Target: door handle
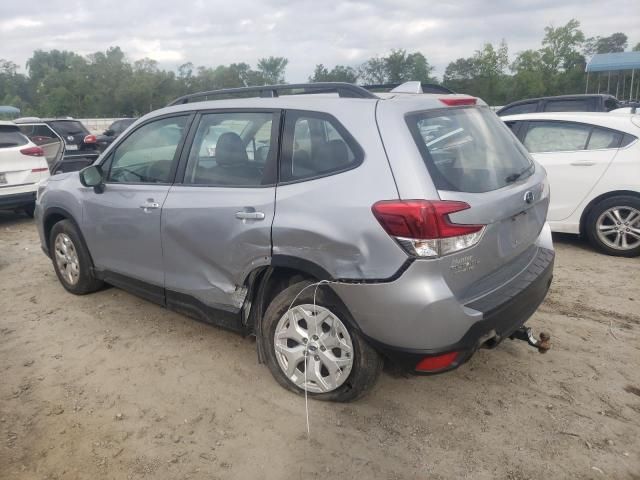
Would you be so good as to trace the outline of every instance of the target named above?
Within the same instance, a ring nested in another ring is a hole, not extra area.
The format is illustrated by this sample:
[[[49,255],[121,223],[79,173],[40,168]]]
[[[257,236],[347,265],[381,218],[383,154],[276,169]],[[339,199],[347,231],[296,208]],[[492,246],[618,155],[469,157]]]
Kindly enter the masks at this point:
[[[153,201],[153,199],[148,199],[146,202],[141,205],[140,204],[140,208],[147,212],[154,209],[158,209],[160,207],[159,203]]]
[[[574,161],[576,162],[571,162],[570,165],[575,166],[592,166],[596,164],[596,162],[590,161]]]
[[[262,220],[265,218],[265,214],[263,212],[253,211],[239,211],[235,213],[235,217],[238,219],[245,220]]]

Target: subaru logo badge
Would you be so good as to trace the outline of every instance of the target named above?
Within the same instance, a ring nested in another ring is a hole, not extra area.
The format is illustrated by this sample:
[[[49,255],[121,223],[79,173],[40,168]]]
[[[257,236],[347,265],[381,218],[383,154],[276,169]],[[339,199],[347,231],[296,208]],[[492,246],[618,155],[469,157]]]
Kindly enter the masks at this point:
[[[527,191],[524,196],[524,199],[527,204],[530,204],[534,202],[535,196],[533,192],[531,191]]]

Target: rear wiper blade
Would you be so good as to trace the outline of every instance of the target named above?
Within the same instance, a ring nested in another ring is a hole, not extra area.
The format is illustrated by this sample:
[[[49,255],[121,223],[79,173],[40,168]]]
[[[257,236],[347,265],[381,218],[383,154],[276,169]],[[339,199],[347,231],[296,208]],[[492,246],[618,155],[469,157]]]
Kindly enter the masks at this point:
[[[530,165],[521,171],[510,175],[505,178],[505,182],[510,183],[512,183],[516,181],[529,171],[532,167],[534,165]]]

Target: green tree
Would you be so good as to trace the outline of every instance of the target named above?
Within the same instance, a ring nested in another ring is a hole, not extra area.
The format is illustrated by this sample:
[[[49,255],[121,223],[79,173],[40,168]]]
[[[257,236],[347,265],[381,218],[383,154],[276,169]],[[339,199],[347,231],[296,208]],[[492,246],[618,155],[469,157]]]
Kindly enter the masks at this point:
[[[353,68],[348,66],[336,65],[332,70],[328,70],[323,64],[319,64],[315,67],[313,75],[309,77],[309,82],[339,82],[356,83],[358,79],[358,72]]]
[[[255,78],[257,80],[262,80],[261,84],[267,84],[267,85],[284,83],[285,79],[285,71],[288,64],[288,58],[280,57],[269,56],[271,57],[258,59],[257,69],[260,75]]]
[[[430,76],[434,68],[428,62],[426,58],[422,53],[418,52],[407,54],[406,50],[402,49],[393,49],[387,57],[374,57],[365,62],[359,69],[359,77],[366,83],[374,84],[391,83],[401,83],[409,81],[419,81],[423,82],[434,81]]]
[[[542,61],[548,72],[555,73],[561,70],[566,70],[572,68],[581,63],[584,63],[584,58],[580,53],[580,48],[585,40],[583,32],[579,30],[580,22],[575,19],[571,19],[566,25],[559,27],[555,27],[551,26],[545,27],[545,36],[542,41],[543,48],[540,50],[542,57]]]
[[[618,32],[606,37],[597,36],[588,38],[585,42],[584,47],[584,51],[585,55],[601,54],[605,53],[624,52],[628,44],[628,38],[626,34]]]
[[[640,42],[638,43],[633,47],[632,51],[640,51]]]

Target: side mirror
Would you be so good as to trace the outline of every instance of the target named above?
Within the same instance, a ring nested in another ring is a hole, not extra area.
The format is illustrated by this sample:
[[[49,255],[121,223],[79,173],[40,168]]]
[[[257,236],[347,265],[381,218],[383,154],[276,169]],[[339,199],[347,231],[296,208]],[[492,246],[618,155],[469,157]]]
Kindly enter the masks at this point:
[[[103,174],[100,166],[95,165],[91,165],[83,169],[79,172],[80,181],[83,186],[88,187],[93,187],[96,193],[101,193],[104,191]]]

